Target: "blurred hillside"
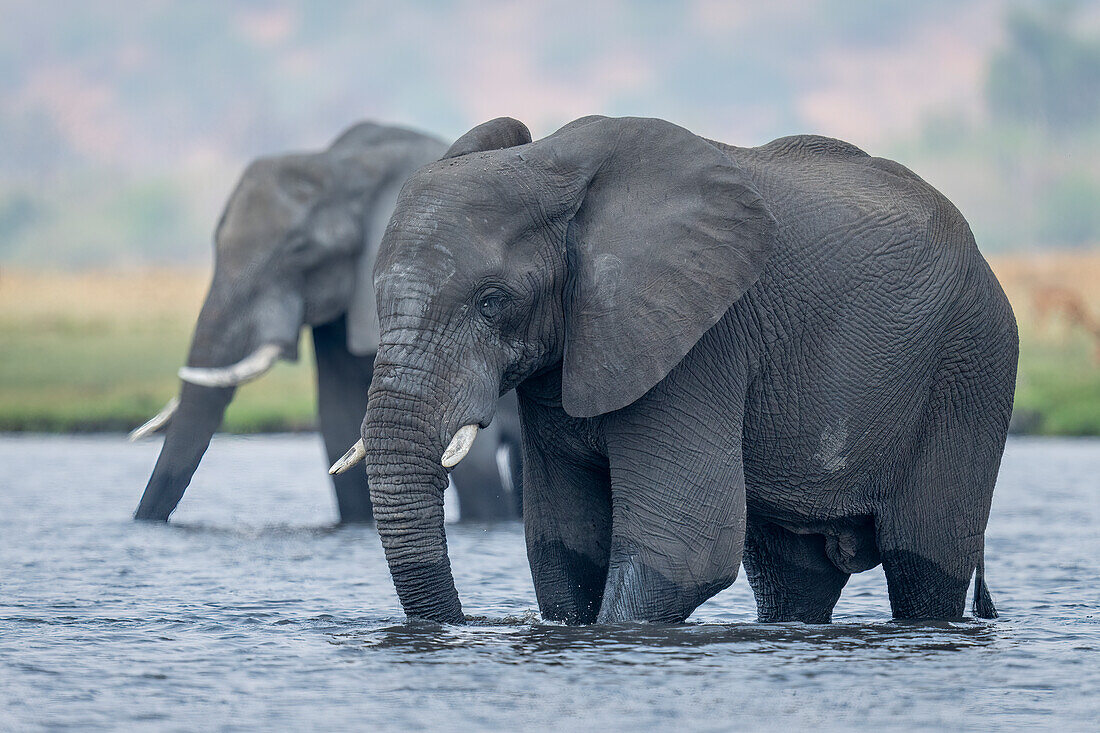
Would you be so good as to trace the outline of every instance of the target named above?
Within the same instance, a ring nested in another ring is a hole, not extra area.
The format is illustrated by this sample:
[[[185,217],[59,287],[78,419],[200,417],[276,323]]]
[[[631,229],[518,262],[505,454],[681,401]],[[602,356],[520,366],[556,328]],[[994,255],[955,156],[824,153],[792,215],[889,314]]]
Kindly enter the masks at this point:
[[[538,137],[585,113],[634,114],[668,118],[706,135],[746,146],[795,132],[814,132],[848,139],[873,153],[896,157],[936,185],[962,208],[986,252],[1082,247],[1100,240],[1100,4],[985,0],[823,0],[819,2],[585,2],[580,0],[360,2],[354,0],[211,3],[128,1],[85,3],[33,0],[0,0],[0,265],[56,268],[209,262],[209,238],[222,205],[246,160],[268,152],[322,146],[354,120],[377,117],[454,137],[479,121],[505,114],[521,118]]]

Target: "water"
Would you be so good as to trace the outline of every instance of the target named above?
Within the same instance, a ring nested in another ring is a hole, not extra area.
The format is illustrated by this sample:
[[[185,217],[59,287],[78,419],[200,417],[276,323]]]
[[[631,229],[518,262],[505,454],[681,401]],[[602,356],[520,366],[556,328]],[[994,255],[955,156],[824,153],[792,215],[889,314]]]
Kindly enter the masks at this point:
[[[61,438],[0,436],[0,729],[133,728],[513,729],[521,727],[608,730],[675,726],[681,730],[829,728],[839,727],[1004,729],[1035,725],[1064,730],[1095,730],[1100,708],[1100,441],[1012,440],[1005,458],[987,538],[987,574],[1001,620],[929,624],[892,623],[881,569],[852,577],[830,626],[758,625],[745,578],[700,608],[686,626],[569,628],[539,622],[519,525],[449,527],[451,555],[465,609],[476,621],[468,627],[405,624],[373,529],[337,527],[319,443],[311,437],[217,438],[171,525],[153,526],[128,521],[158,450],[157,443],[128,445],[119,438]]]

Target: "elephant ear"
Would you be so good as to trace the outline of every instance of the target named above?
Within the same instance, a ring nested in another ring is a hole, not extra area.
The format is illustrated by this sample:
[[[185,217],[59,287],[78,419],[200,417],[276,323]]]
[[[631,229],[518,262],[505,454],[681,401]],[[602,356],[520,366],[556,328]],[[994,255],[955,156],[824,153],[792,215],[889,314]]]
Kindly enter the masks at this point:
[[[520,121],[507,117],[500,117],[481,124],[473,128],[457,140],[443,156],[442,159],[449,159],[475,152],[499,150],[529,143],[533,140],[528,128]]]
[[[404,178],[388,181],[380,187],[364,213],[364,238],[363,249],[356,261],[355,285],[347,310],[347,348],[354,356],[365,356],[377,352],[380,336],[380,327],[373,281],[373,270],[379,244],[395,205]]]
[[[377,351],[380,337],[376,298],[373,283],[373,271],[379,245],[396,203],[397,197],[404,182],[416,168],[438,159],[446,145],[435,138],[401,128],[391,128],[367,123],[353,128],[337,139],[329,153],[341,159],[357,182],[353,187],[361,189],[363,246],[356,262],[356,280],[347,311],[347,347],[356,356],[372,355]]]
[[[632,118],[604,119],[571,125],[543,141],[551,146],[551,165],[579,186],[578,204],[567,231],[569,277],[565,297],[566,326],[562,392],[564,409],[574,417],[590,417],[620,409],[639,399],[666,376],[744,292],[756,282],[773,249],[778,226],[747,174],[716,146],[678,126],[660,120]]]

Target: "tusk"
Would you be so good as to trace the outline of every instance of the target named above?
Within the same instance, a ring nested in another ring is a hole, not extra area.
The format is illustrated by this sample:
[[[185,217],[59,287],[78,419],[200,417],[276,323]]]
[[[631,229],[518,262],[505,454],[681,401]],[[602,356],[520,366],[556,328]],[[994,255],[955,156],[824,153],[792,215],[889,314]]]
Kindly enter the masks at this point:
[[[173,397],[167,403],[164,408],[152,418],[142,425],[129,433],[129,440],[133,442],[151,435],[165,426],[171,419],[179,407],[179,402],[178,397]]]
[[[266,344],[234,365],[215,368],[182,367],[177,374],[184,381],[201,386],[212,387],[232,387],[258,378],[272,368],[283,350],[280,346],[275,344]]]
[[[329,468],[329,475],[337,475],[344,472],[361,461],[365,457],[366,453],[363,441],[361,438],[338,460]]]
[[[470,424],[462,427],[455,434],[442,457],[442,465],[446,468],[451,468],[458,464],[467,454],[472,446],[477,434],[479,426],[475,424]]]

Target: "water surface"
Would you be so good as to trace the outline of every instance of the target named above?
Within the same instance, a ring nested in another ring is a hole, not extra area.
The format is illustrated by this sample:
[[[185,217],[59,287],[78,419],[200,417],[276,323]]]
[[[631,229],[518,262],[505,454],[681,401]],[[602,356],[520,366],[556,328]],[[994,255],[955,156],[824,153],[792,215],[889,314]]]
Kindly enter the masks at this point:
[[[1064,730],[1095,730],[1100,709],[1100,440],[1011,440],[994,500],[987,542],[987,575],[1001,619],[931,624],[892,623],[881,569],[852,577],[828,626],[758,623],[745,578],[701,607],[686,625],[568,628],[539,621],[519,524],[448,527],[449,545],[464,610],[475,622],[464,628],[405,624],[376,534],[370,527],[334,527],[335,512],[318,440],[308,436],[217,437],[170,525],[137,524],[129,520],[159,448],[156,442],[132,446],[115,437],[72,438],[0,436],[0,730],[71,726],[86,729],[279,728],[348,729],[391,728],[617,730],[675,726],[680,730],[832,728],[838,727],[1007,729],[1036,725]]]

